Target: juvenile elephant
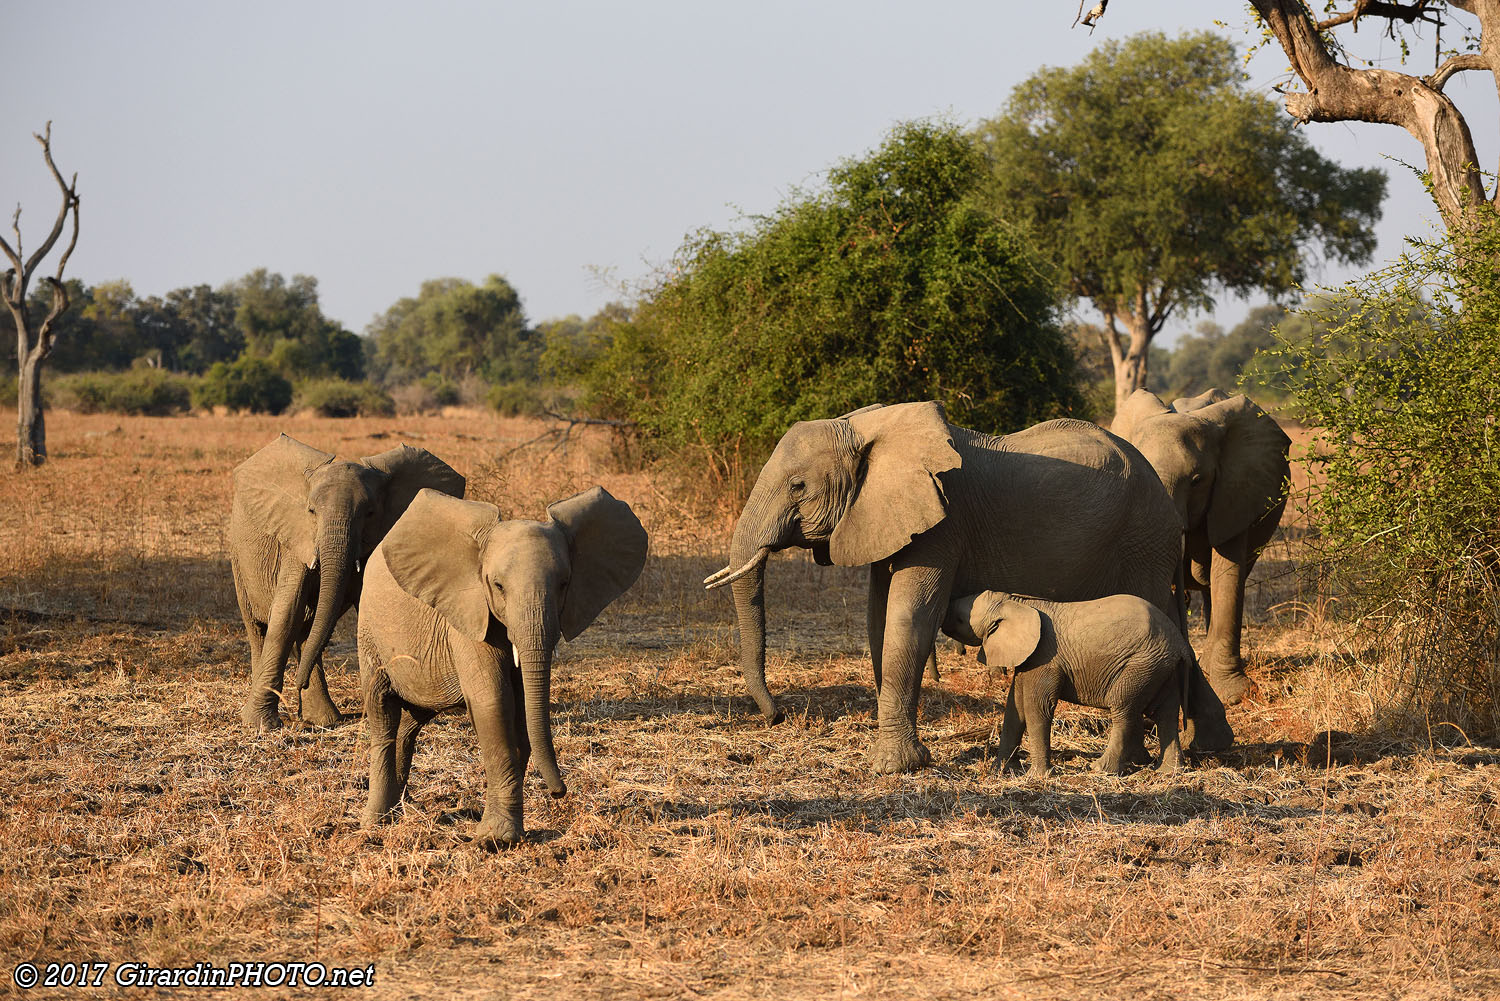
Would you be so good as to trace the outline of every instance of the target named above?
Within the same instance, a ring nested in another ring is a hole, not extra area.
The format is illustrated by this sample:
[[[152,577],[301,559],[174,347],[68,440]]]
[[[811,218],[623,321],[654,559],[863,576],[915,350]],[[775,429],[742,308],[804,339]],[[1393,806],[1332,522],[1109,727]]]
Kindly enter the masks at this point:
[[[466,705],[479,739],[488,791],[476,836],[485,842],[516,842],[524,835],[521,782],[533,747],[540,772],[555,797],[567,791],[557,766],[550,725],[550,670],[558,637],[573,639],[636,580],[644,566],[648,536],[628,505],[597,487],[550,505],[547,521],[501,521],[496,506],[423,491],[373,554],[366,570],[358,635],[360,669],[370,747],[369,797],[362,821],[368,828],[389,816],[405,790],[418,731],[439,711]]]
[[[361,565],[420,490],[427,487],[462,497],[465,478],[426,450],[404,445],[355,462],[343,461],[283,434],[234,469],[234,490],[228,540],[236,596],[251,648],[250,691],[240,716],[251,733],[281,727],[278,706],[287,654],[299,646],[297,690],[308,689],[301,702],[301,718],[320,726],[333,726],[342,717],[329,696],[320,658],[338,617],[359,599]]]
[[[1054,420],[1008,436],[993,436],[950,425],[940,403],[922,402],[869,408],[838,419],[798,422],[784,435],[758,477],[734,531],[728,566],[704,581],[709,588],[731,583],[741,639],[740,665],[749,691],[772,723],[781,718],[765,683],[764,564],[770,553],[792,547],[809,548],[821,565],[870,566],[868,633],[878,699],[878,729],[871,765],[880,772],[914,771],[932,760],[917,736],[916,721],[922,670],[951,597],[991,589],[1034,592],[1047,599],[1082,600],[1117,593],[1136,594],[1175,616],[1172,582],[1181,553],[1181,523],[1160,480],[1134,447],[1086,421]],[[1233,739],[1218,700],[1200,677],[1191,692],[1199,749],[1222,748]]]
[[[1202,591],[1208,632],[1202,664],[1215,691],[1226,705],[1240,701],[1249,685],[1241,645],[1245,584],[1259,554],[1277,528],[1286,503],[1289,439],[1272,417],[1244,395],[1229,397],[1215,388],[1195,397],[1178,399],[1169,407],[1147,389],[1133,392],[1115,418],[1113,431],[1139,447],[1166,487],[1184,524],[1184,574],[1188,588]]]
[[[1155,717],[1160,745],[1159,769],[1173,772],[1181,766],[1178,715],[1187,698],[1187,684],[1195,663],[1192,649],[1171,617],[1140,597],[1119,594],[1081,602],[1053,602],[1020,598],[1001,592],[987,591],[953,600],[942,628],[963,643],[979,646],[981,662],[1015,672],[1005,710],[998,759],[1007,765],[1025,733],[1033,777],[1050,771],[1050,731],[1059,700],[1110,710],[1111,720],[1107,748],[1094,767],[1106,773],[1124,774],[1143,739],[1143,713]]]

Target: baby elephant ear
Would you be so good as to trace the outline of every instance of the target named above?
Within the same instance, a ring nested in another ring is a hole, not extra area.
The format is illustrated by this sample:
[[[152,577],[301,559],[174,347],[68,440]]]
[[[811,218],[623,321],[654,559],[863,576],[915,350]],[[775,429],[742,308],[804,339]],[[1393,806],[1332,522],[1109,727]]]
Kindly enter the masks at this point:
[[[1019,668],[1037,649],[1041,638],[1041,620],[1039,611],[1031,606],[1015,600],[1006,600],[996,603],[988,634],[984,638],[983,647],[988,665],[1009,669]]]
[[[305,565],[311,567],[316,561],[315,540],[315,517],[308,511],[309,473],[335,459],[335,455],[317,450],[283,433],[278,438],[249,457],[233,470],[234,502],[262,532],[275,538]]]
[[[831,560],[842,566],[864,566],[891,556],[947,517],[947,502],[939,475],[961,468],[962,460],[954,447],[942,405],[929,401],[866,409],[850,416],[847,421],[854,436],[853,475],[858,485],[848,509],[833,529],[829,542]]]
[[[461,499],[464,495],[466,482],[464,477],[427,450],[403,444],[385,452],[360,460],[367,466],[387,474],[390,478],[384,494],[381,534],[388,532],[422,489],[427,488]]]
[[[460,500],[431,489],[422,489],[377,548],[394,580],[406,593],[439,612],[448,623],[474,642],[483,642],[488,630],[490,614],[487,586],[481,574],[481,557],[488,534],[499,521],[499,509],[490,504]]]
[[[643,568],[648,546],[647,533],[627,503],[613,497],[601,487],[596,487],[550,505],[547,510],[549,516],[561,529],[568,542],[571,576],[560,614],[560,627],[564,638],[571,641],[579,634],[612,602],[625,592],[638,578]]]

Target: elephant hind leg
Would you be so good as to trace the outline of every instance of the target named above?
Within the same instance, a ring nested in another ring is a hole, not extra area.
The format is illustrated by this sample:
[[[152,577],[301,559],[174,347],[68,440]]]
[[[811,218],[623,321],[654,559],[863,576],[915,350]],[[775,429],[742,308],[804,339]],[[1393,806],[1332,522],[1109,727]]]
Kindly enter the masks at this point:
[[[1095,768],[1102,773],[1122,775],[1131,769],[1134,762],[1133,748],[1143,743],[1143,728],[1142,717],[1138,707],[1128,706],[1113,706],[1111,710],[1111,724],[1105,751],[1095,763]]]
[[[403,702],[399,726],[396,734],[395,755],[396,780],[398,795],[405,797],[408,787],[411,766],[417,738],[421,730],[436,714],[433,710],[428,709]]]

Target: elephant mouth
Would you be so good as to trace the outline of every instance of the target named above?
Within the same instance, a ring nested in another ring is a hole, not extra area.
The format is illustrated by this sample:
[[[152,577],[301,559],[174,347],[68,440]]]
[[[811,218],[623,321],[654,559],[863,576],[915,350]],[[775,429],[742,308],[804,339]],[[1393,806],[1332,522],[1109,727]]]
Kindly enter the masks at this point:
[[[830,566],[834,564],[831,558],[830,544],[826,541],[819,541],[812,544],[810,548],[815,561],[819,566]]]

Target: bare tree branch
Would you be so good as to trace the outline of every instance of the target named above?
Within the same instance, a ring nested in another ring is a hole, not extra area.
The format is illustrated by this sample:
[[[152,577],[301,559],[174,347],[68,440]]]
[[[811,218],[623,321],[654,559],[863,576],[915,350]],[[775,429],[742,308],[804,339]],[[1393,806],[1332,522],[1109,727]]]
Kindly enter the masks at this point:
[[[1343,24],[1352,22],[1356,32],[1358,18],[1370,16],[1381,17],[1391,20],[1400,20],[1409,24],[1419,20],[1440,25],[1440,19],[1427,11],[1428,0],[1418,0],[1414,3],[1406,5],[1378,0],[1357,0],[1350,10],[1318,22],[1314,25],[1318,31],[1326,31]]]
[[[1486,70],[1491,68],[1483,56],[1477,53],[1463,53],[1450,58],[1435,70],[1433,74],[1423,78],[1424,82],[1434,90],[1440,91],[1450,78],[1460,72],[1471,70]]]
[[[52,335],[52,324],[68,307],[70,302],[65,284],[60,280],[61,268],[57,279],[47,275],[44,279],[52,288],[52,302],[50,310],[40,326],[33,352],[40,359],[45,359],[51,352],[55,340]]]
[[[78,198],[75,188],[65,182],[53,159],[50,144],[50,130],[51,122],[48,121],[44,134],[34,134],[34,138],[41,144],[46,164],[63,195],[63,201],[51,231],[41,246],[27,259],[23,273],[29,278],[37,265],[53,247],[61,233],[71,208],[74,212],[76,240],[76,214]],[[76,186],[76,172],[73,182]],[[19,232],[16,238],[19,244]]]

